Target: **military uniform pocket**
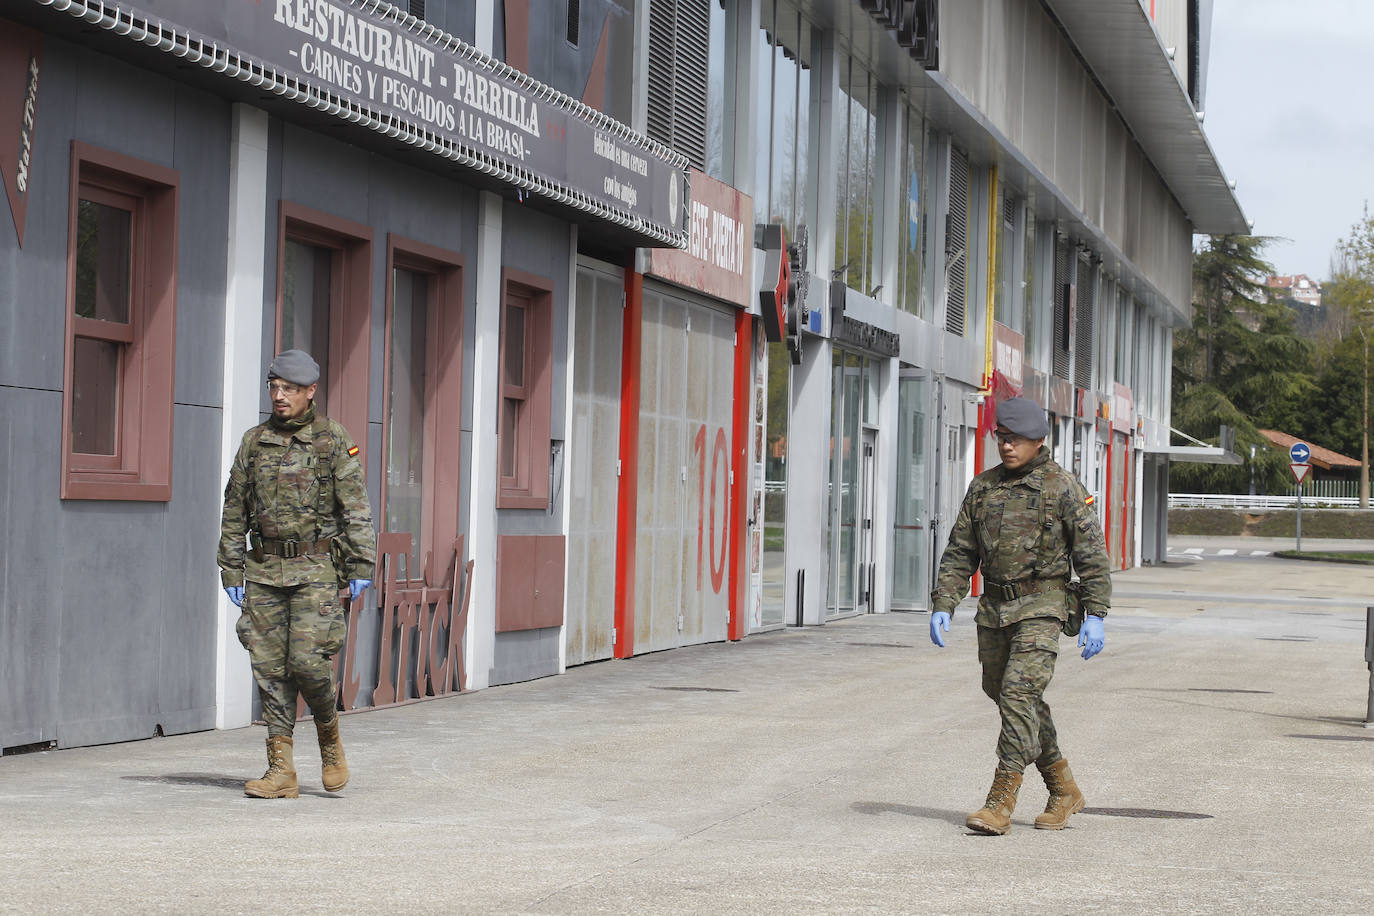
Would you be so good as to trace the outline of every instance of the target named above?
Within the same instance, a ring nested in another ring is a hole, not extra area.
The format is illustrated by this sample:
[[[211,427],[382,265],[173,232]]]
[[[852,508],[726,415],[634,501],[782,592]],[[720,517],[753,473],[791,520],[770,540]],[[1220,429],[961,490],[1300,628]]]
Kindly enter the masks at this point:
[[[320,654],[328,657],[337,653],[342,646],[346,635],[346,623],[342,606],[336,603],[329,603],[320,607],[320,618],[316,631],[316,645]]]
[[[242,646],[246,649],[251,649],[251,635],[253,631],[251,617],[245,609],[241,613],[235,625],[236,634]]]

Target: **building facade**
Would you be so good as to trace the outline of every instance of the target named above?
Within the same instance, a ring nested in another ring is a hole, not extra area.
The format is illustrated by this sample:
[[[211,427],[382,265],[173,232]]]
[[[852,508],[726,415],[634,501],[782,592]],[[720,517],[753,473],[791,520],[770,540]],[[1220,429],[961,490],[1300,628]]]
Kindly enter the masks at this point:
[[[256,713],[248,666],[213,568],[223,481],[241,433],[267,414],[263,371],[278,349],[308,348],[324,367],[319,400],[362,446],[381,553],[374,589],[353,604],[339,668],[343,709],[378,706],[560,673],[569,666],[875,612],[927,609],[933,570],[969,478],[996,461],[988,420],[997,399],[1023,393],[1051,411],[1054,454],[1097,494],[1113,562],[1120,568],[1164,559],[1171,329],[1188,321],[1192,234],[1246,231],[1244,218],[1199,126],[1210,6],[1197,0],[864,0],[427,0],[290,0],[225,6],[180,0],[0,0],[0,158],[14,231],[0,231],[1,405],[7,455],[0,472],[6,528],[0,535],[0,748],[78,745],[249,723]]]

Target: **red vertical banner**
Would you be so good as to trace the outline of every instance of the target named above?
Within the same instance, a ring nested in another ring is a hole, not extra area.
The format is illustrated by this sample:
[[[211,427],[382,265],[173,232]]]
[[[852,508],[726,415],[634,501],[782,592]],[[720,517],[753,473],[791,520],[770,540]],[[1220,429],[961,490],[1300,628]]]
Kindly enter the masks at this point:
[[[741,310],[735,314],[735,331],[731,443],[730,447],[732,484],[729,488],[729,584],[727,637],[732,640],[742,639],[745,634],[745,621],[742,609],[746,604],[748,578],[745,560],[749,542],[744,509],[748,500],[749,460],[749,425],[751,413],[751,358],[754,336],[752,318]]]
[[[623,315],[622,386],[620,409],[620,472],[618,481],[614,626],[613,657],[628,658],[634,654],[635,611],[636,537],[642,324],[643,302],[643,276],[628,270],[625,277],[625,307]]]
[[[39,85],[42,74],[42,35],[10,21],[0,20],[4,24],[0,29],[0,169],[19,244],[22,248],[32,169],[35,163],[33,154],[37,123]]]

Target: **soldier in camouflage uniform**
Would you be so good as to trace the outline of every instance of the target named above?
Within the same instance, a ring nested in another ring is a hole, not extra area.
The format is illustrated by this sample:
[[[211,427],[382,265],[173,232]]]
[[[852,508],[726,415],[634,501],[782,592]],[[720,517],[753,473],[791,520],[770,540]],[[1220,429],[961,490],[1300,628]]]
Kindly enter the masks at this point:
[[[226,485],[218,559],[222,583],[231,600],[243,609],[235,630],[249,654],[267,725],[268,770],[262,778],[245,783],[245,794],[263,798],[298,797],[298,786],[293,757],[293,736],[298,691],[312,709],[321,751],[323,784],[330,792],[343,788],[350,776],[338,731],[337,694],[332,662],[344,639],[346,627],[340,592],[346,585],[353,600],[371,585],[376,542],[358,449],[341,424],[317,414],[313,400],[320,372],[317,362],[301,350],[288,350],[278,355],[269,366],[268,385],[273,410],[270,419],[244,434]]]
[[[1036,817],[1036,828],[1061,830],[1070,815],[1084,808],[1085,801],[1058,747],[1056,731],[1043,695],[1053,674],[1061,631],[1076,597],[1085,615],[1079,640],[1084,660],[1093,657],[1104,647],[1103,622],[1111,600],[1110,568],[1092,498],[1080,482],[1052,460],[1043,442],[1049,431],[1043,408],[1021,397],[999,402],[996,412],[1000,465],[978,475],[968,489],[942,558],[932,599],[931,639],[940,648],[956,605],[967,594],[972,573],[981,569],[986,584],[975,617],[983,691],[998,704],[1001,720],[997,769],[984,808],[967,817],[969,829],[998,836],[1007,832],[1024,771],[1033,762],[1043,775],[1051,796],[1044,813]],[[1070,587],[1073,572],[1080,580]]]

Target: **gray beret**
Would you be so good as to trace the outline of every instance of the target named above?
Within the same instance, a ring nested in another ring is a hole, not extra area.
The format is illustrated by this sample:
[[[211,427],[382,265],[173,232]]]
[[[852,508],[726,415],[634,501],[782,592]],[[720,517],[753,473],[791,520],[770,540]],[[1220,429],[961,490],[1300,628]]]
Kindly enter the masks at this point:
[[[270,364],[267,379],[280,378],[291,383],[302,386],[308,386],[316,383],[320,376],[320,368],[316,361],[307,353],[298,349],[290,349],[277,355]]]
[[[1019,396],[999,402],[996,407],[996,418],[997,424],[1016,434],[1033,440],[1048,437],[1049,428],[1044,409],[1031,400]]]

